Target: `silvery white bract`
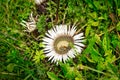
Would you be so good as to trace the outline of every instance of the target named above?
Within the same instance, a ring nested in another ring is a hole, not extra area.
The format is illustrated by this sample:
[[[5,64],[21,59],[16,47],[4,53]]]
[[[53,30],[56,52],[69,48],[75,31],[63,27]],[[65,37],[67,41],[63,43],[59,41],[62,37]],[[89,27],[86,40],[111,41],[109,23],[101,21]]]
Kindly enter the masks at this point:
[[[70,29],[70,26],[64,25],[55,25],[57,26],[53,27],[53,29],[49,30],[48,31],[46,34],[46,35],[43,39],[43,44],[45,45],[44,49],[44,53],[46,53],[46,57],[49,57],[49,60],[51,60],[51,62],[54,62],[58,64],[58,62],[64,62],[64,63],[70,58],[75,58],[76,54],[80,54],[81,53],[83,48],[85,45],[81,43],[84,41],[83,33],[80,33],[76,35],[75,36],[76,28],[77,27],[73,26]]]

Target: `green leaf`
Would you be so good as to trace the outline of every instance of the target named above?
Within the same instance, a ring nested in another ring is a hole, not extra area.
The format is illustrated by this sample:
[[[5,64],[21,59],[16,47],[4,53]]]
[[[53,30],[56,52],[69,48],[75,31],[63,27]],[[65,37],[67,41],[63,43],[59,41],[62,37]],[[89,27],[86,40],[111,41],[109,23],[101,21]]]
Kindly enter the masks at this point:
[[[7,69],[9,72],[13,72],[14,68],[16,65],[17,64],[11,63],[7,65]]]
[[[87,37],[89,35],[91,28],[91,27],[92,26],[88,25],[85,31],[85,36]]]
[[[39,62],[45,58],[45,55],[43,54],[43,50],[39,50],[41,51],[36,51],[36,53],[33,58],[33,62],[34,60],[36,64],[39,63],[41,63]]]
[[[87,60],[92,63],[95,63],[92,59],[87,56],[86,55]]]
[[[120,9],[117,9],[118,13],[118,16],[120,16]]]
[[[74,79],[75,75],[75,71],[74,67],[68,67],[68,71],[66,75],[64,76],[69,79]]]
[[[91,53],[92,60],[96,61],[97,63],[99,60],[99,56],[97,54]]]
[[[90,52],[92,59],[93,60],[97,62],[99,62],[99,59],[101,55],[95,48],[91,47],[91,51]]]
[[[98,62],[97,67],[97,69],[101,71],[106,69],[106,67],[104,66],[106,66],[103,61],[99,61],[101,62]]]
[[[105,56],[112,56],[112,50],[107,50],[106,49],[104,57]]]
[[[99,22],[97,20],[96,22],[92,22],[91,25],[94,26],[99,26]]]
[[[41,15],[37,23],[37,27],[39,32],[43,31],[44,27],[45,27],[46,17],[43,15]]]
[[[91,51],[93,54],[100,55],[101,57],[101,55],[95,48],[91,47]]]
[[[96,12],[91,12],[93,13],[89,13],[90,17],[94,18],[92,19],[97,19],[98,17]],[[92,22],[93,22],[93,21],[92,20]]]
[[[105,51],[105,56],[106,56],[105,60],[105,64],[112,63],[116,60],[116,59],[115,55],[112,54],[112,50],[109,50]]]
[[[76,72],[74,68],[75,67],[71,67],[67,64],[61,64],[61,68],[63,72],[65,77],[68,79],[74,79],[76,74]]]
[[[96,12],[97,9],[93,2],[93,0],[85,0],[88,5],[89,3],[89,7],[94,9]]]
[[[110,50],[109,49],[110,45],[108,35],[107,30],[106,32],[103,39],[102,44],[104,51]]]
[[[84,51],[84,53],[89,54],[87,53],[91,52],[91,49],[94,45],[96,40],[95,37],[90,38],[92,39],[88,39],[89,43],[87,47]]]
[[[52,72],[47,72],[48,77],[52,80],[61,80]]]
[[[117,31],[120,31],[120,22],[118,22],[116,29],[117,27]]]
[[[118,73],[117,75],[118,71],[117,67],[110,63],[108,63],[108,67],[112,70],[112,73],[118,76]]]
[[[64,75],[68,74],[67,73],[67,67],[70,65],[61,63],[60,65]]]
[[[102,41],[101,42],[100,38],[96,33],[95,35],[96,43],[100,45],[101,45]]]
[[[75,80],[83,80],[85,79],[81,78],[76,77]]]

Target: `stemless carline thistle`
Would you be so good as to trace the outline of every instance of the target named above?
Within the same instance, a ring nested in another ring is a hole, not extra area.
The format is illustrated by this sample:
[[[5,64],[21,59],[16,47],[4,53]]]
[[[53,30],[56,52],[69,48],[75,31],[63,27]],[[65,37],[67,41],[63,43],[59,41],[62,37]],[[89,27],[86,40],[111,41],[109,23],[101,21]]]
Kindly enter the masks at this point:
[[[45,35],[46,35],[43,39],[43,44],[45,45],[44,49],[44,53],[47,55],[45,56],[50,58],[48,59],[52,61],[50,62],[56,62],[58,65],[58,62],[63,62],[65,63],[69,58],[73,58],[77,55],[75,54],[81,53],[84,46],[86,46],[82,43],[84,40],[84,38],[83,33],[80,33],[75,35],[76,29],[76,27],[74,26],[71,27],[66,25],[55,25],[57,26],[53,27],[53,29],[49,30],[48,31]]]

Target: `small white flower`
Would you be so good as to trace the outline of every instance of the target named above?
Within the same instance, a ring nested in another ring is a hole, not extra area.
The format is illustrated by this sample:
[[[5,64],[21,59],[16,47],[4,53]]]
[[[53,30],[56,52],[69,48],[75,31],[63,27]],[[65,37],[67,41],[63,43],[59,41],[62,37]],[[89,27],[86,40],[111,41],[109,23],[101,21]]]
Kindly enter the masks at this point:
[[[32,13],[31,13],[29,18],[29,22],[27,22],[23,20],[22,23],[19,23],[28,29],[24,30],[27,32],[33,32],[36,28],[36,22],[33,17]]]
[[[44,2],[46,0],[34,0],[37,5],[38,3],[38,5]]]
[[[45,45],[44,50],[45,54],[46,52],[46,57],[49,57],[49,60],[51,60],[51,62],[56,62],[58,65],[58,62],[63,62],[65,63],[69,58],[73,58],[77,55],[75,54],[81,53],[83,48],[85,45],[81,43],[85,40],[83,40],[84,36],[83,38],[83,33],[82,33],[75,35],[76,29],[75,25],[74,27],[73,25],[71,29],[70,26],[64,25],[56,25],[53,29],[49,30],[48,29],[48,33],[46,33],[46,37],[43,38],[43,44]]]

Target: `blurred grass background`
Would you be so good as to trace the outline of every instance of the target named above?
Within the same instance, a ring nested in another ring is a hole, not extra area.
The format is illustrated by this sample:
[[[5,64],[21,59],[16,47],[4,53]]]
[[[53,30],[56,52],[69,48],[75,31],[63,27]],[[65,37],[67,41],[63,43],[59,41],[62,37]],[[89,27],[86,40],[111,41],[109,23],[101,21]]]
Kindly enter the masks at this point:
[[[54,1],[56,0],[49,0],[44,4],[48,5],[45,7],[46,11],[46,13],[39,14],[37,13],[35,5],[34,0],[0,0],[0,80],[47,80],[51,79],[52,80],[119,80],[120,78],[120,1],[118,0],[100,0],[102,1],[96,0],[60,0]],[[86,38],[86,42],[85,43],[86,47],[83,51],[81,55],[79,55],[74,59],[72,59],[65,64],[61,64],[57,66],[49,61],[45,57],[43,51],[42,38],[47,30],[51,28],[57,24],[66,24],[71,25],[76,24],[78,31],[84,32]],[[39,34],[36,38],[33,33],[28,33],[24,32],[25,29],[26,28],[19,24],[24,20],[27,21],[32,11],[34,16],[38,15],[39,16],[37,22],[37,28],[39,32]],[[59,5],[58,2],[56,2],[59,1]]]

